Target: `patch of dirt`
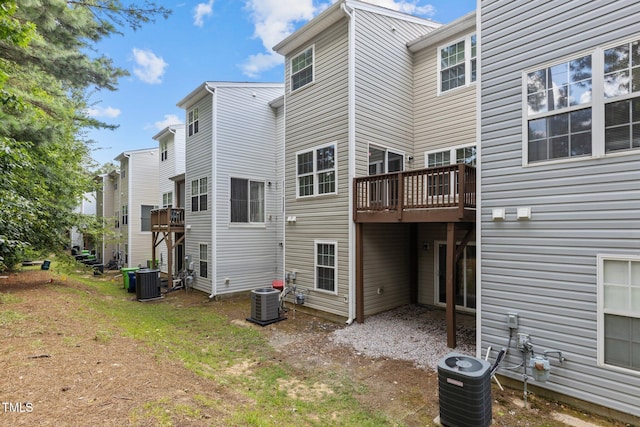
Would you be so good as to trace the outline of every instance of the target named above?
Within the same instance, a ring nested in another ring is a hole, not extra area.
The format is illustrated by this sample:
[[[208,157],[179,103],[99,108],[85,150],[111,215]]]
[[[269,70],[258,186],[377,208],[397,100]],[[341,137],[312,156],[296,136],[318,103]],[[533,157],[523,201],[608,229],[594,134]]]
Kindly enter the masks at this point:
[[[145,412],[147,401],[161,406],[165,403],[173,425],[186,426],[220,425],[224,416],[251,402],[239,392],[216,384],[215,380],[200,377],[183,367],[180,361],[157,357],[140,342],[123,336],[108,325],[87,324],[81,320],[91,311],[72,297],[72,293],[56,291],[56,287],[74,288],[79,292],[93,292],[90,288],[63,278],[56,278],[48,271],[28,270],[0,279],[0,296],[11,301],[5,305],[0,297],[0,404],[0,425],[24,426],[41,425],[94,425],[98,426],[159,425],[162,414],[155,415]],[[276,350],[276,358],[294,370],[297,378],[305,378],[312,372],[315,378],[338,378],[358,384],[356,398],[372,411],[385,413],[389,419],[406,426],[430,426],[439,413],[437,372],[415,368],[411,362],[367,357],[344,345],[337,344],[328,337],[331,332],[344,326],[298,311],[286,320],[262,327],[246,321],[250,308],[249,296],[244,296],[209,302],[206,295],[195,291],[187,293],[181,291],[168,294],[161,302],[185,306],[207,304],[214,310],[227,315],[231,322],[263,332]],[[554,412],[588,420],[598,426],[617,427],[624,425],[577,412],[559,404],[530,396],[531,409],[523,409],[516,404],[523,390],[506,389],[502,392],[493,384],[493,402],[494,426],[564,426],[566,418],[554,417]],[[296,380],[280,383],[279,387],[301,399],[317,399],[333,392],[322,380],[309,387]],[[231,368],[227,374],[248,375],[260,367],[248,360]],[[178,403],[197,409],[196,413],[175,411]],[[123,291],[122,298],[131,299],[131,295]]]

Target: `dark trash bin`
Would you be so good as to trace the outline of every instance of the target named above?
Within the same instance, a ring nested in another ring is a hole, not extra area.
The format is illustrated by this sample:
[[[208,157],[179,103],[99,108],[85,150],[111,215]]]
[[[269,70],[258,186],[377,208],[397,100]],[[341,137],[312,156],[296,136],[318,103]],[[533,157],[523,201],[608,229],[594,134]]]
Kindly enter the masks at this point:
[[[135,271],[131,271],[127,273],[129,278],[128,283],[128,293],[135,293],[136,291],[136,273]]]
[[[50,260],[45,260],[41,266],[41,270],[49,270],[50,264]]]

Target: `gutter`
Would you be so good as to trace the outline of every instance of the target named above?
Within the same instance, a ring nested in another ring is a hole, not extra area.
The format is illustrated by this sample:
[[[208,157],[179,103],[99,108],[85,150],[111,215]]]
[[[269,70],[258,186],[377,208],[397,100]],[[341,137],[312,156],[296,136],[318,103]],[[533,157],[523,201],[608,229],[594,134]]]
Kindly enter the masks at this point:
[[[206,81],[204,85],[205,90],[212,95],[212,154],[213,164],[210,182],[211,188],[211,207],[211,218],[212,230],[210,250],[207,255],[209,256],[210,251],[212,273],[211,282],[211,294],[209,295],[209,299],[216,297],[217,285],[217,273],[215,256],[215,246],[217,231],[216,211],[215,206],[217,198],[215,180],[214,174],[217,174],[217,131],[216,127],[217,107],[215,88],[210,88]]]
[[[348,291],[348,317],[346,324],[351,325],[355,318],[356,307],[355,294],[355,276],[356,272],[355,259],[355,224],[353,221],[353,197],[352,184],[355,177],[355,171],[356,167],[355,160],[355,17],[356,13],[355,9],[347,6],[346,2],[341,4],[342,9],[349,19],[348,66],[348,156],[349,160],[348,165],[348,179],[349,209],[348,213],[349,229],[348,235],[349,239],[348,252],[349,268]]]

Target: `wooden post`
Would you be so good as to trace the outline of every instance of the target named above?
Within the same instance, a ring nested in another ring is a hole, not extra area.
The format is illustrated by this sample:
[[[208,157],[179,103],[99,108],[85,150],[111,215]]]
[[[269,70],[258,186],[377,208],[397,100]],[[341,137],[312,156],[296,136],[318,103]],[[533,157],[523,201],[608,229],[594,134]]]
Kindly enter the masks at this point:
[[[410,279],[410,303],[415,305],[418,301],[418,295],[419,259],[418,233],[419,227],[417,223],[412,223],[409,225],[410,229],[409,244],[410,250],[409,257]]]
[[[355,238],[356,242],[356,279],[355,284],[356,288],[355,292],[356,304],[356,320],[359,324],[364,322],[364,300],[363,259],[363,223],[356,223],[356,234]]]
[[[456,250],[455,227],[455,223],[449,222],[447,225],[447,237],[446,260],[446,315],[447,337],[447,346],[452,349],[456,347],[456,323],[455,300],[455,258]]]

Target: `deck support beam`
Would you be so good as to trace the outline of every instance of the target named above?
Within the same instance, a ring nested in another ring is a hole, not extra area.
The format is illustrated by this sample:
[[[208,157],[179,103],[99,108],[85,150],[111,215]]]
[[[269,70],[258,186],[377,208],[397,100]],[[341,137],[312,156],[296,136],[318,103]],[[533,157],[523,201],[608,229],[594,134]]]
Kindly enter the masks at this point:
[[[446,316],[447,338],[447,346],[452,349],[456,347],[456,321],[455,298],[455,270],[456,250],[455,227],[455,223],[451,222],[447,224],[446,268]]]
[[[364,267],[363,238],[363,223],[356,223],[356,237],[355,235],[356,243],[356,262],[355,271],[356,279],[355,283],[356,287],[355,293],[356,303],[356,320],[359,324],[364,322],[364,281],[363,277]]]

